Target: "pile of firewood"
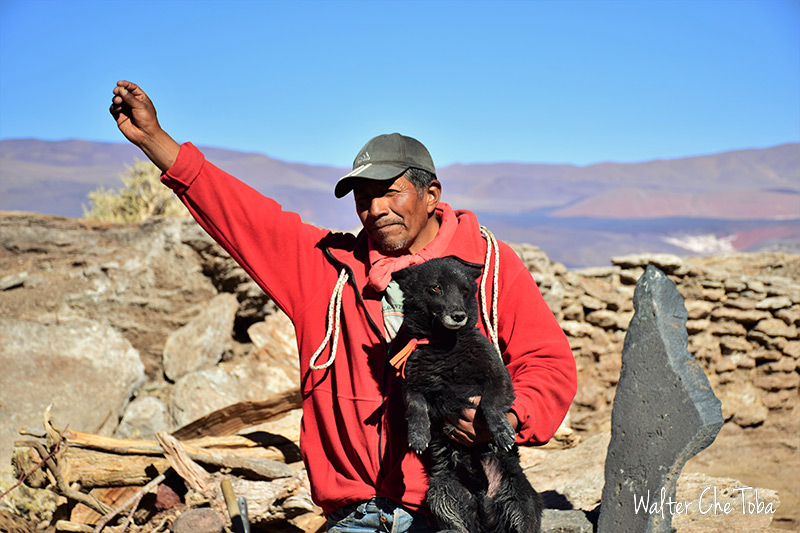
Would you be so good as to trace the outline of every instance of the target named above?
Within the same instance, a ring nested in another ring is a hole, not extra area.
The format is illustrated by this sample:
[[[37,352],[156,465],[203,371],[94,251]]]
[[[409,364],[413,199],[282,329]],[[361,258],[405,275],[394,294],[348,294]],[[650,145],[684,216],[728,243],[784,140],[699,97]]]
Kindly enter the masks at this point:
[[[28,438],[16,442],[12,462],[20,482],[31,488],[49,489],[64,497],[67,503],[57,512],[56,531],[75,532],[175,531],[212,532],[266,531],[315,532],[324,530],[325,520],[311,500],[308,481],[297,445],[285,437],[261,431],[245,432],[250,428],[279,418],[301,405],[299,389],[262,401],[241,402],[212,413],[170,434],[161,431],[154,440],[126,440],[54,427],[48,409],[44,415],[44,432],[40,434],[25,430],[20,432]]]

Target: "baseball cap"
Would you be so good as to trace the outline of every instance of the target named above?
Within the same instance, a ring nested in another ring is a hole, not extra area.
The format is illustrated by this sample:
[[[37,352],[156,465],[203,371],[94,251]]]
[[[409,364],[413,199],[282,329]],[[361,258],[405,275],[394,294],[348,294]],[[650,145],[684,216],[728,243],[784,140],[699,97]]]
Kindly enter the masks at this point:
[[[418,168],[429,172],[435,175],[435,169],[433,161],[426,147],[416,139],[396,133],[379,135],[373,138],[364,145],[355,158],[352,171],[341,178],[335,186],[335,197],[341,198],[349,193],[353,188],[355,178],[363,178],[377,180],[387,180],[396,178],[410,168]]]

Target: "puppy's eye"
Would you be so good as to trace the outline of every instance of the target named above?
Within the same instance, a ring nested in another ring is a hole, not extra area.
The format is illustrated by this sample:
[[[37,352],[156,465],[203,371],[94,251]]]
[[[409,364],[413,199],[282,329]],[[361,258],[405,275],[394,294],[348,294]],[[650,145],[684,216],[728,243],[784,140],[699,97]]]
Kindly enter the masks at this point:
[[[438,285],[434,285],[429,288],[429,290],[432,294],[436,295],[440,295],[442,294],[442,290]]]
[[[463,288],[461,291],[463,295],[467,295],[469,294],[469,290],[467,288]]]

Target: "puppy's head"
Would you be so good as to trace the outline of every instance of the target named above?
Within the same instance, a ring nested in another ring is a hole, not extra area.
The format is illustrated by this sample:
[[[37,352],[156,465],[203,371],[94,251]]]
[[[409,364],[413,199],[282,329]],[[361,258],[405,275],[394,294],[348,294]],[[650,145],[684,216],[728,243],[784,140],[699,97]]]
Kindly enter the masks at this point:
[[[412,334],[430,336],[438,330],[457,330],[466,326],[474,327],[478,319],[478,310],[476,298],[477,285],[475,280],[481,275],[481,268],[454,258],[442,258],[432,260],[395,272],[393,276],[403,292],[404,323]]]

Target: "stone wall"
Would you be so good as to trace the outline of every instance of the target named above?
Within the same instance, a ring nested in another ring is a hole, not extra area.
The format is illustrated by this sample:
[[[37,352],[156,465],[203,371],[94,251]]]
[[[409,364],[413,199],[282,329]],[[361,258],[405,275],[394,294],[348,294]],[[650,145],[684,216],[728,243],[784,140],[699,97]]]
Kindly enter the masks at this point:
[[[684,298],[688,314],[689,350],[701,363],[717,396],[722,400],[725,419],[745,428],[763,423],[771,411],[789,408],[798,400],[800,345],[800,256],[789,254],[747,254],[685,259],[666,254],[643,254],[612,258],[611,266],[568,271],[563,265],[552,263],[542,251],[531,245],[512,245],[534,276],[548,304],[567,333],[579,369],[579,388],[571,414],[572,428],[587,430],[607,430],[615,386],[618,379],[625,333],[633,314],[633,290],[646,265],[651,263],[669,275]]]

